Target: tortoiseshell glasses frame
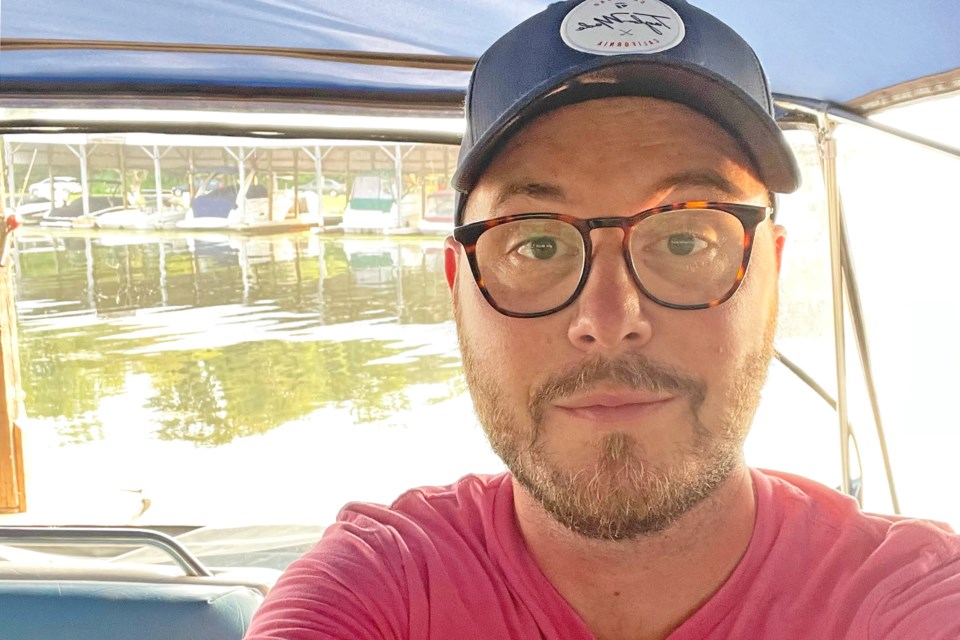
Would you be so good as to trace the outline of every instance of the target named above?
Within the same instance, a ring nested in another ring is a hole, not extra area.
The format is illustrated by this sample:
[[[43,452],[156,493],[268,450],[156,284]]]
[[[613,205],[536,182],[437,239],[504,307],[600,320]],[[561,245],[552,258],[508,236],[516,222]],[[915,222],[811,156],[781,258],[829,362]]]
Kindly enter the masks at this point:
[[[662,306],[679,310],[693,310],[710,308],[722,304],[735,294],[743,280],[750,260],[756,229],[758,225],[774,212],[774,207],[710,201],[688,201],[664,205],[649,209],[628,217],[607,217],[581,218],[564,214],[545,212],[523,213],[485,220],[456,227],[453,232],[454,239],[463,246],[475,281],[482,295],[495,310],[506,316],[522,318],[542,317],[560,311],[574,302],[583,290],[590,273],[592,251],[591,230],[605,228],[620,228],[623,232],[622,253],[634,281],[641,292],[649,299]],[[684,210],[713,210],[731,215],[739,221],[743,229],[742,256],[736,275],[729,287],[720,295],[710,300],[695,304],[679,304],[662,299],[652,294],[640,279],[630,247],[631,236],[638,224],[654,216]],[[575,289],[566,300],[545,310],[532,312],[521,312],[501,307],[491,294],[484,282],[477,256],[477,244],[484,233],[501,225],[522,220],[553,220],[567,223],[578,230],[582,239],[584,253],[581,274]]]

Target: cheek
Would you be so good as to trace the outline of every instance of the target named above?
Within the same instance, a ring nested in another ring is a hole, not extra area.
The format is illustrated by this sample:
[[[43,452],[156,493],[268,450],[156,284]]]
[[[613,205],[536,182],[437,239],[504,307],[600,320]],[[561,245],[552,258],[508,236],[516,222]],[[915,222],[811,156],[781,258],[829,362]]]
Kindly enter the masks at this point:
[[[668,317],[658,310],[659,321],[654,320],[654,335],[651,345],[656,344],[656,354],[666,362],[673,362],[677,367],[704,379],[708,386],[724,386],[747,361],[765,352],[774,326],[777,310],[777,285],[775,263],[771,254],[768,260],[758,260],[756,264],[751,263],[747,277],[735,295],[719,307],[697,311],[667,312]]]
[[[748,363],[767,357],[775,326],[777,310],[777,286],[774,263],[755,270],[748,277],[733,298],[717,308],[703,311],[702,321],[697,331],[690,331],[692,346],[704,356],[701,368],[704,374],[723,386],[741,382],[734,379]]]
[[[498,313],[486,302],[472,278],[465,278],[462,273],[458,283],[455,303],[461,337],[474,360],[482,367],[484,373],[497,382],[504,394],[521,397],[526,401],[529,396],[530,387],[555,367],[549,356],[557,352],[555,336],[557,329],[552,322],[553,318],[525,319],[511,318]]]

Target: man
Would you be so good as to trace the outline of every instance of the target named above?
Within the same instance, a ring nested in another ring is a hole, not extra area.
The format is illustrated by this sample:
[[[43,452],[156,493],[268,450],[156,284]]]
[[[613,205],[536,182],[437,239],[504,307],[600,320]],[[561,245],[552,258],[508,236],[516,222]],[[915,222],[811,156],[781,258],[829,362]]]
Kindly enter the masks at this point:
[[[772,352],[784,230],[772,222],[773,192],[793,191],[800,181],[794,159],[774,121],[767,83],[751,49],[724,24],[680,0],[590,0],[555,4],[500,39],[478,62],[467,97],[468,126],[454,183],[460,192],[458,228],[446,244],[446,262],[466,375],[480,422],[511,473],[493,477],[468,476],[450,487],[423,488],[406,493],[391,506],[349,504],[315,549],[288,569],[254,620],[250,638],[570,638],[574,639],[831,638],[960,638],[960,538],[934,524],[863,515],[852,499],[802,478],[747,469],[741,452]]]

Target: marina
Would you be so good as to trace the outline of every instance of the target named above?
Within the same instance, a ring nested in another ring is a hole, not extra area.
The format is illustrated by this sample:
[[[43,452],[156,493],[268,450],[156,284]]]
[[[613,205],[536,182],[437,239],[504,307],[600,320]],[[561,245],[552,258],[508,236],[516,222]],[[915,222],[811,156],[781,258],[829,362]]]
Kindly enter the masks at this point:
[[[360,141],[288,140],[277,142],[209,136],[150,134],[32,134],[4,136],[4,172],[8,183],[22,188],[8,192],[6,206],[27,224],[55,228],[149,231],[177,229],[265,234],[304,231],[396,234],[447,233],[453,228],[453,199],[448,187],[456,152],[450,145],[412,144],[373,144]]]

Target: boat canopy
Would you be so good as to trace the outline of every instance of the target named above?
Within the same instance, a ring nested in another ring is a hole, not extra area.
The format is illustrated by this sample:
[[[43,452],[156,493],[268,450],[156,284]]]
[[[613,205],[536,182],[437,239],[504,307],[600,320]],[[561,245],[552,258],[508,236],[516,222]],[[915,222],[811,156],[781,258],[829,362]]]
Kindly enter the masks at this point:
[[[390,0],[209,0],[157,0],[132,6],[125,0],[98,0],[95,4],[63,0],[4,0],[0,9],[0,73],[3,98],[78,95],[117,96],[182,95],[261,98],[322,100],[326,98],[372,104],[458,110],[474,59],[502,33],[549,4],[543,0]],[[960,88],[960,40],[954,36],[960,21],[960,4],[952,0],[874,0],[867,5],[861,2],[762,0],[757,1],[701,0],[695,3],[726,21],[756,48],[777,94],[828,102],[865,114],[882,108]]]

